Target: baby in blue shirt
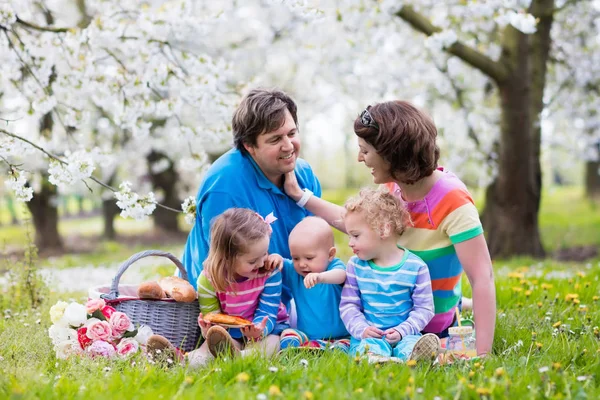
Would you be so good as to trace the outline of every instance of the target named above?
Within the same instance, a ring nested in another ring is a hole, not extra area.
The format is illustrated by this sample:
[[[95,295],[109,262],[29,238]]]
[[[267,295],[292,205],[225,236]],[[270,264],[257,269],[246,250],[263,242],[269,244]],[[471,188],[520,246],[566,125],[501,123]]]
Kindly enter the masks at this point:
[[[308,347],[321,349],[334,348],[347,352],[349,345],[349,335],[339,314],[339,306],[342,290],[346,277],[346,266],[340,259],[335,257],[336,252],[333,233],[330,227],[326,221],[317,217],[306,217],[292,229],[289,238],[289,244],[292,260],[284,260],[283,271],[283,284],[289,288],[296,306],[297,322],[297,329],[286,329],[281,334],[280,344],[282,350],[291,347]]]

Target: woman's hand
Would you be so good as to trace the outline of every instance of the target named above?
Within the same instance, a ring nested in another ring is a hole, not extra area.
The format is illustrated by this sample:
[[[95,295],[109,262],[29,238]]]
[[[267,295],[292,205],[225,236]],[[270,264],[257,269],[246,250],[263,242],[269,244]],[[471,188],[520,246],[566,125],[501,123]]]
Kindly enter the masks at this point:
[[[284,175],[284,190],[286,194],[290,197],[296,202],[297,202],[301,199],[303,195],[303,191],[300,187],[297,180],[294,169]]]
[[[201,312],[198,317],[198,324],[201,330],[202,337],[206,338],[206,335],[209,329],[212,325],[210,322],[206,322],[203,318],[203,316]]]
[[[241,331],[243,335],[250,339],[257,340],[262,338],[266,324],[268,319],[269,318],[265,316],[260,324],[253,324],[249,326],[241,327]]]
[[[277,269],[282,270],[283,266],[283,259],[281,255],[274,253],[273,254],[269,254],[265,260],[263,267],[265,270],[270,271]]]

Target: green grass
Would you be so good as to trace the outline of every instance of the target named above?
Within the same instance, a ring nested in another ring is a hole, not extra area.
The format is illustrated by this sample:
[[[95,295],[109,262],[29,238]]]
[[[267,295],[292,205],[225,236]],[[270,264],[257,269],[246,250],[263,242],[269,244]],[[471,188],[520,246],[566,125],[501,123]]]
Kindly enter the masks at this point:
[[[177,399],[224,398],[251,399],[264,398],[345,398],[370,399],[374,398],[457,399],[544,398],[589,399],[600,398],[600,307],[600,259],[578,264],[544,260],[514,259],[495,262],[498,314],[493,355],[482,361],[443,366],[420,364],[413,368],[404,365],[390,364],[376,366],[339,354],[297,354],[270,359],[250,358],[231,361],[217,360],[199,371],[177,366],[166,369],[150,364],[140,357],[128,360],[56,359],[46,331],[50,324],[48,310],[58,299],[83,301],[84,293],[51,293],[39,311],[26,310],[24,315],[18,304],[10,304],[11,312],[3,311],[9,318],[0,319],[0,398],[96,398]],[[600,217],[597,207],[583,199],[582,192],[571,187],[544,193],[540,222],[543,241],[549,249],[599,243],[600,238]],[[61,268],[89,263],[95,265],[122,260],[138,250],[118,242],[104,242],[95,253],[60,257],[51,262]],[[97,234],[100,224],[92,219],[83,224],[63,225],[69,234]],[[326,197],[340,204],[352,191],[325,193]],[[337,234],[338,249],[343,253],[347,247],[345,236]],[[170,266],[160,266],[155,272],[162,275],[170,272]],[[172,251],[179,255],[181,247],[173,245]],[[464,291],[469,296],[470,290],[465,280]],[[307,367],[300,362],[307,359]],[[6,236],[2,227],[0,234]]]

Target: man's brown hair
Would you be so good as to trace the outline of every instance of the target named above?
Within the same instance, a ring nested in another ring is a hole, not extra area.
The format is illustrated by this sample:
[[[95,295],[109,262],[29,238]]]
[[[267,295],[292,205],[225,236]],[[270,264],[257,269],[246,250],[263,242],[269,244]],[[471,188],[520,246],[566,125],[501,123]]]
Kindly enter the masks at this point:
[[[436,144],[437,130],[433,121],[429,116],[406,101],[397,100],[377,104],[367,109],[379,128],[364,125],[359,116],[354,123],[355,134],[374,147],[377,153],[386,161],[390,163],[390,172],[393,178],[403,183],[412,184],[432,174],[438,166],[439,148]]]
[[[261,134],[275,131],[285,123],[285,109],[289,111],[297,127],[298,126],[297,115],[297,107],[294,101],[285,93],[277,89],[253,89],[244,97],[235,112],[232,119],[232,126],[234,138],[234,144],[240,151],[245,152],[244,143],[255,147],[257,142],[257,137]]]

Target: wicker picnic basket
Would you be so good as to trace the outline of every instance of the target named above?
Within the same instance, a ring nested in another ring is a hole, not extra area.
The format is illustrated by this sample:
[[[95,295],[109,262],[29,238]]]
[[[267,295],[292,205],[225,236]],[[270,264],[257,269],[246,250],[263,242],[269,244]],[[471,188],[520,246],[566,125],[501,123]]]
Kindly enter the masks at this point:
[[[154,333],[164,336],[173,344],[184,351],[191,351],[198,346],[200,339],[200,329],[198,325],[199,305],[197,301],[189,303],[177,302],[172,299],[148,300],[137,298],[137,286],[127,285],[119,285],[120,278],[130,265],[143,258],[151,256],[159,256],[168,258],[177,266],[183,279],[187,279],[187,274],[181,262],[170,253],[156,250],[149,250],[134,254],[121,265],[110,286],[110,292],[106,293],[106,287],[100,287],[95,289],[106,302],[117,310],[124,313],[137,325],[147,325],[151,327]],[[120,296],[120,289],[126,294]]]

